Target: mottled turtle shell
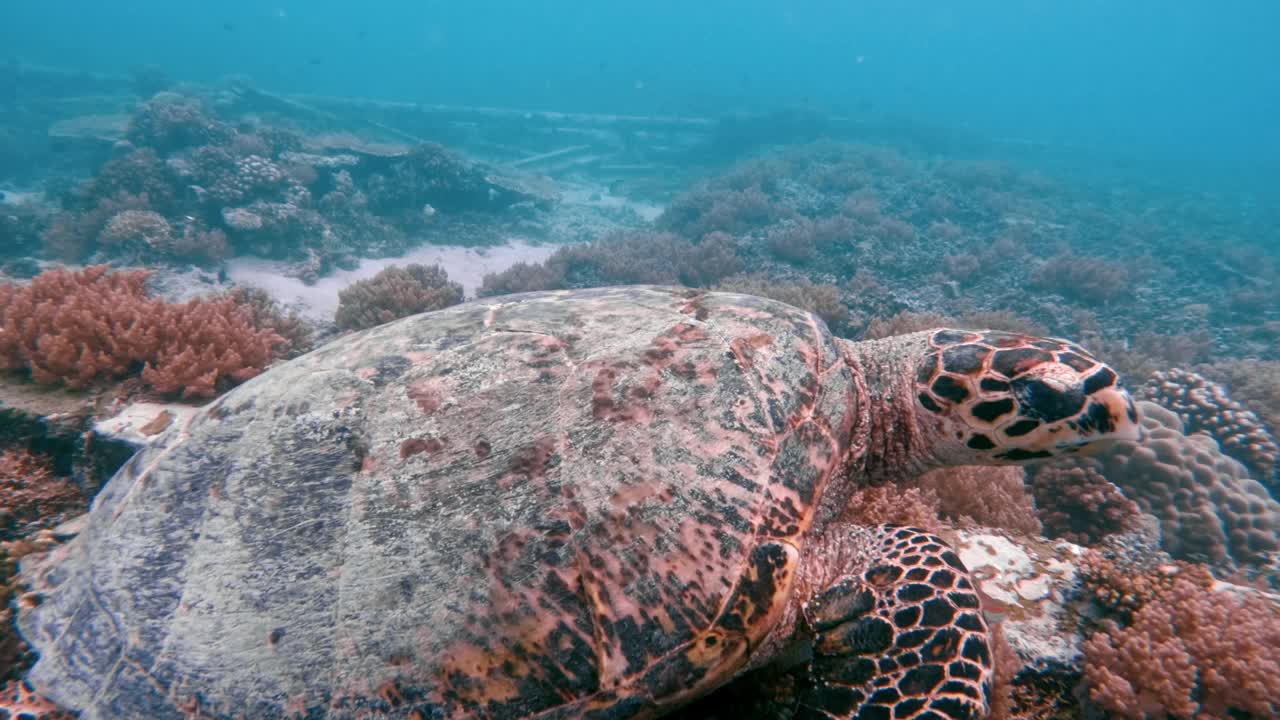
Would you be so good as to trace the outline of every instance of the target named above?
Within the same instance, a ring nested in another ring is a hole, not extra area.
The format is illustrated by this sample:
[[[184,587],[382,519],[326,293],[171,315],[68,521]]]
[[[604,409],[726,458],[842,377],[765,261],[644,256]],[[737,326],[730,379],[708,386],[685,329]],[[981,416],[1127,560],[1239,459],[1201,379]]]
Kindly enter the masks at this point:
[[[847,459],[857,385],[824,324],[799,309],[757,297],[664,288],[632,287],[530,294],[473,302],[356,333],[266,372],[215,402],[163,444],[141,452],[101,491],[86,530],[40,571],[27,572],[45,599],[21,624],[42,657],[30,676],[43,694],[90,717],[410,717],[573,717],[598,709],[604,718],[648,714],[706,692],[739,670],[779,618],[824,487]]]

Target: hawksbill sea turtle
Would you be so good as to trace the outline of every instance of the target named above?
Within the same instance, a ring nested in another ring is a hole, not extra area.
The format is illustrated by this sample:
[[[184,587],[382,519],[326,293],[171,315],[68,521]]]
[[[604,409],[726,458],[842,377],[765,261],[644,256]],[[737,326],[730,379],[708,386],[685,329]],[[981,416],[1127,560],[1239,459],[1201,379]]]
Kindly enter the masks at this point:
[[[837,340],[813,314],[760,297],[674,288],[636,286],[527,294],[475,301],[348,335],[248,381],[133,458],[99,493],[82,533],[22,573],[42,602],[21,614],[20,628],[40,657],[27,679],[40,696],[89,718],[352,718],[623,719],[662,717],[749,671],[791,658],[803,664],[797,718],[978,718],[988,707],[993,661],[978,596],[960,560],[939,537],[911,527],[855,525],[837,520],[855,489],[949,465],[1021,463],[1138,435],[1135,407],[1113,371],[1068,341],[996,332],[941,329],[867,342]]]

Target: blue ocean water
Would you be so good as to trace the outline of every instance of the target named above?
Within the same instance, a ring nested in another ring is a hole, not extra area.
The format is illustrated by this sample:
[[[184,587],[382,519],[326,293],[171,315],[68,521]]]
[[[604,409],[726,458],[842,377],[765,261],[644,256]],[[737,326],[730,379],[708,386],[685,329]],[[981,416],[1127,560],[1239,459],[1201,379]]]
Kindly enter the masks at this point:
[[[568,0],[442,2],[427,0],[356,3],[327,0],[235,0],[213,3],[138,0],[110,3],[62,0],[40,3],[15,0],[6,4],[0,28],[2,56],[28,62],[113,73],[152,64],[178,79],[204,81],[237,74],[278,92],[356,95],[407,101],[618,113],[654,113],[713,116],[731,111],[807,107],[962,130],[1099,169],[1186,183],[1199,189],[1271,192],[1280,169],[1280,47],[1273,41],[1280,5],[1264,0],[1223,4],[1202,1],[940,2],[875,0],[787,2],[701,0],[606,3]]]

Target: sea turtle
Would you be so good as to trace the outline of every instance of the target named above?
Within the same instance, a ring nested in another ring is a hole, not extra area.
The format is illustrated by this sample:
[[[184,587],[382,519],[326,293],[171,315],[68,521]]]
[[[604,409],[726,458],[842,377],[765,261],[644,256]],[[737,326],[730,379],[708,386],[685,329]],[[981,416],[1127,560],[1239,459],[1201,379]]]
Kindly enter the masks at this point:
[[[938,536],[909,527],[855,525],[835,520],[856,488],[948,465],[1018,463],[1137,434],[1134,406],[1115,373],[1070,342],[1005,333],[943,329],[860,343],[836,339],[814,315],[759,296],[635,286],[527,294],[479,300],[351,334],[249,380],[134,457],[100,492],[82,533],[23,575],[43,600],[19,624],[40,658],[28,677],[40,693],[88,718],[656,718],[751,670],[788,659],[806,667],[799,705],[808,718],[974,718],[987,708],[992,662],[978,597],[959,559]]]

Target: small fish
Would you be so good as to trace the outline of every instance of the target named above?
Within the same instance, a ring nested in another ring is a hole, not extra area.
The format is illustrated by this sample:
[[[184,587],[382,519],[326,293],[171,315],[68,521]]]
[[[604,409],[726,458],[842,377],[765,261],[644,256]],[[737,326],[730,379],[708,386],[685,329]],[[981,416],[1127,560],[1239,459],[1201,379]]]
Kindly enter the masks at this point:
[[[225,22],[221,25],[223,29],[228,32],[236,32],[236,24],[229,22]]]
[[[308,64],[313,66],[317,66],[323,64],[323,59],[319,57],[312,57],[307,60]]]

